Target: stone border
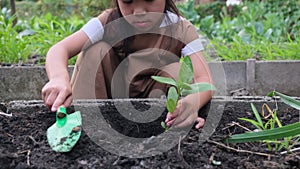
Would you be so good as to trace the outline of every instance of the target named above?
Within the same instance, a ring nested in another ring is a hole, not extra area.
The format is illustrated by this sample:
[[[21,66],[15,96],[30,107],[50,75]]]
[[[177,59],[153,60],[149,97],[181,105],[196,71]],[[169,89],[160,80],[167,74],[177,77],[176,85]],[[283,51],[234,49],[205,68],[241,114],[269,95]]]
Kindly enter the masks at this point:
[[[249,104],[246,106],[249,106],[249,111],[251,111],[250,107],[250,103],[276,103],[283,104],[279,97],[277,96],[273,97],[261,96],[214,96],[211,101],[211,105],[229,104],[233,104],[243,106],[245,106],[245,104]],[[46,106],[44,104],[42,100],[14,100],[16,101],[11,101],[5,104],[0,102],[1,108],[0,112],[7,113],[7,114],[20,112],[29,113],[33,111],[38,109],[41,110],[48,110]],[[152,98],[154,99],[101,99],[94,101],[85,100],[81,100],[73,104],[73,106],[79,105],[90,106],[94,106],[95,104],[98,106],[107,106],[107,102],[120,103],[127,103],[125,102],[131,103],[132,101],[137,102],[147,102],[149,105],[157,107],[165,107],[165,100]],[[300,101],[300,97],[292,97],[296,99]]]
[[[269,91],[276,90],[291,96],[300,96],[300,61],[256,61],[251,59],[246,61],[224,62],[210,62],[208,63],[211,70],[216,87],[223,90],[219,90],[214,94],[217,96],[244,95],[265,96]],[[14,100],[37,100],[41,99],[41,89],[48,79],[44,67],[0,67],[0,102],[6,102]],[[74,67],[70,66],[69,71],[70,75]],[[217,75],[222,74],[224,75]],[[222,77],[224,78],[217,78]]]

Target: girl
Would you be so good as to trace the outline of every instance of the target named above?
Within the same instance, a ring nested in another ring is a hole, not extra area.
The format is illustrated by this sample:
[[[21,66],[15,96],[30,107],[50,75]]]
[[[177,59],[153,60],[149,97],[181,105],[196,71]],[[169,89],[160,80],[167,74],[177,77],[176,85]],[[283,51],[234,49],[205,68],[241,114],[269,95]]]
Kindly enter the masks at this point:
[[[54,45],[48,52],[46,59],[46,69],[49,81],[42,89],[42,96],[45,103],[53,112],[61,105],[68,107],[74,98],[95,98],[100,99],[109,98],[132,97],[144,98],[151,97],[158,97],[162,94],[161,91],[166,92],[169,86],[158,83],[151,79],[152,75],[177,78],[179,67],[179,58],[189,55],[192,61],[194,72],[193,82],[207,82],[212,83],[210,73],[206,62],[202,54],[203,47],[200,40],[197,32],[193,25],[184,18],[180,16],[177,8],[172,0],[115,0],[115,7],[107,10],[102,13],[96,18],[91,19],[82,29],[78,31]],[[197,122],[196,128],[202,127],[204,123],[204,119],[198,117],[198,110],[206,104],[212,98],[212,91],[208,91],[195,94],[189,95],[181,99],[176,109],[172,114],[169,112],[165,121],[168,126],[182,127]],[[68,74],[67,67],[68,59],[76,55],[81,52],[76,63],[71,82]]]

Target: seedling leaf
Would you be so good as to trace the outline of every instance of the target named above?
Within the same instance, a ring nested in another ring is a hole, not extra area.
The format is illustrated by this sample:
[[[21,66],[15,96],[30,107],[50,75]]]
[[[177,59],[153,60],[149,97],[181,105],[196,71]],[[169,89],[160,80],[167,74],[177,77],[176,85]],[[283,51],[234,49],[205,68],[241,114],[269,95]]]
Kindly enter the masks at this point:
[[[167,84],[175,86],[177,85],[175,80],[171,78],[169,78],[158,76],[151,76],[151,78],[161,83]]]
[[[184,57],[180,58],[180,63],[186,63],[189,68],[189,69],[193,71],[192,61],[191,60],[189,56]]]
[[[179,96],[175,87],[172,86],[172,88],[171,86],[168,92],[167,101],[167,108],[170,113],[174,112],[175,109],[178,101]]]
[[[197,93],[206,91],[211,90],[216,90],[216,89],[213,84],[202,82],[197,83],[188,85],[191,87],[191,90],[189,90],[183,89],[182,91],[182,95],[187,95]]]
[[[181,59],[182,64],[181,65],[178,78],[178,82],[181,83],[191,83],[193,78],[193,73],[194,75],[191,59],[190,61],[190,57],[183,57],[185,58]]]
[[[178,83],[178,87],[181,89],[190,90],[192,90],[192,88],[190,84],[186,83]]]
[[[169,129],[165,123],[166,122],[161,122],[161,126],[166,130],[168,130]]]
[[[188,56],[180,58],[180,62],[181,64],[178,76],[178,80],[177,81],[171,78],[169,78],[158,76],[151,76],[152,79],[158,81],[158,82],[171,85],[171,86],[168,90],[167,98],[167,102],[166,106],[168,111],[172,114],[174,112],[178,103],[179,97],[182,96],[186,95],[200,92],[210,90],[216,90],[214,86],[212,84],[206,83],[200,83],[192,84],[194,72],[192,62],[189,56]],[[166,128],[165,127],[162,122],[162,127]]]

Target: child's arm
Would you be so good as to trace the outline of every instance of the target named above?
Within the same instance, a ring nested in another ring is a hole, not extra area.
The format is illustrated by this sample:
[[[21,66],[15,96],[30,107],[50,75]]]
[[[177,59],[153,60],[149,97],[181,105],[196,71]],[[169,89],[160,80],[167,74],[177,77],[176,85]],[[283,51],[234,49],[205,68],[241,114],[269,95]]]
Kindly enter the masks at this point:
[[[195,83],[204,82],[208,83],[213,84],[213,82],[209,68],[205,59],[203,56],[202,52],[197,52],[197,53],[190,55],[191,60],[193,65],[194,73],[194,78],[193,76],[194,82]],[[210,91],[202,92],[194,95],[198,95],[198,101],[199,101],[197,105],[199,106],[198,109],[202,108],[209,100],[211,100],[213,93],[213,92],[211,89]]]
[[[71,103],[73,99],[72,94],[70,82],[70,78],[68,72],[68,59],[69,59],[76,55],[81,51],[85,44],[89,39],[89,35],[81,29],[68,37],[59,42],[52,47],[50,49],[47,54],[46,61],[46,69],[49,81],[42,89],[42,97],[47,107],[49,107],[52,111],[56,111],[58,107],[62,105],[68,107]],[[106,23],[107,18],[111,10],[106,10],[96,18],[100,19],[101,24]],[[89,25],[89,30],[97,30],[98,28],[93,25]],[[89,32],[92,34],[94,32]]]
[[[67,107],[71,104],[73,97],[72,99],[70,80],[68,72],[68,59],[78,54],[81,50],[83,46],[88,40],[87,35],[81,30],[73,34],[59,42],[52,47],[50,49],[47,54],[46,61],[46,69],[49,81],[42,89],[42,97],[45,103],[52,111],[56,111],[59,106],[63,105]]]
[[[172,114],[168,113],[166,121],[167,126],[183,127],[192,124],[196,121],[197,123],[196,128],[201,128],[204,124],[204,119],[198,117],[198,113],[199,109],[203,107],[211,98],[213,92],[211,91],[205,91],[207,92],[202,92],[194,94],[189,95],[180,100],[176,109]],[[196,52],[198,53],[191,54],[190,57],[193,65],[194,73],[194,83],[202,82],[213,83],[209,69],[204,57],[202,56],[202,52]]]

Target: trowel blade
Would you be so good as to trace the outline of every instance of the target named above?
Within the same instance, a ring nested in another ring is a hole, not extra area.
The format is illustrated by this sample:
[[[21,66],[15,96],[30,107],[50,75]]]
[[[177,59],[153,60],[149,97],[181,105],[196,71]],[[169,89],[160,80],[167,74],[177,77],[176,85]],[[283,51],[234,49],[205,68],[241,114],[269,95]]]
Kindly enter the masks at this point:
[[[59,152],[69,152],[75,145],[79,139],[81,134],[82,124],[81,115],[79,111],[67,115],[67,120],[65,124],[66,125],[61,126],[57,125],[57,122],[47,129],[47,139],[50,146],[54,151]]]

